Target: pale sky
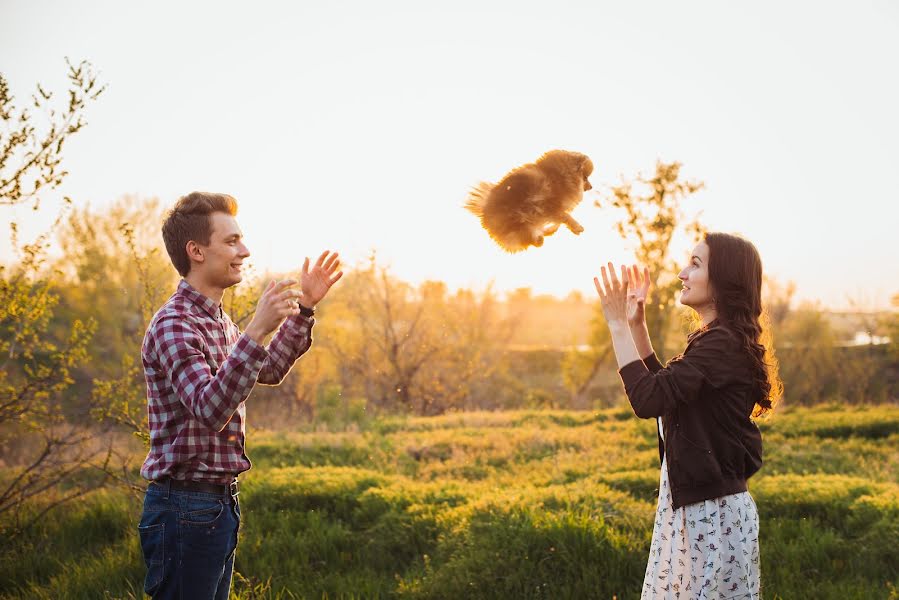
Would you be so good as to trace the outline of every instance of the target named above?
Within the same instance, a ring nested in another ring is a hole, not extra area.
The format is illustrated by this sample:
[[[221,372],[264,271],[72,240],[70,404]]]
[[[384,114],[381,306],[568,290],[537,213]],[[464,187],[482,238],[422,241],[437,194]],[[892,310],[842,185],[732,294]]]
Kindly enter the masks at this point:
[[[592,278],[603,260],[632,261],[632,250],[612,229],[617,213],[593,207],[591,192],[574,214],[587,230],[578,238],[563,228],[541,248],[506,256],[461,206],[471,185],[492,179],[554,147],[585,152],[597,165],[592,184],[598,189],[653,168],[657,159],[682,161],[684,174],[708,185],[685,205],[703,209],[703,220],[711,229],[742,233],[759,247],[768,274],[797,284],[797,297],[841,309],[850,297],[872,307],[885,307],[899,288],[899,194],[895,181],[899,156],[899,5],[893,2],[425,2],[62,2],[0,0],[0,68],[20,101],[29,97],[37,81],[64,96],[64,56],[92,61],[109,88],[87,113],[88,126],[67,145],[64,164],[71,173],[61,192],[99,208],[126,194],[160,197],[167,206],[192,189],[231,193],[241,205],[238,216],[258,271],[298,269],[304,257],[332,248],[353,264],[374,248],[403,280],[443,279],[452,287],[528,288],[561,296],[574,289],[593,295]],[[17,219],[32,234],[46,226],[54,209],[51,202],[37,219],[28,208],[0,208],[0,228]],[[0,261],[11,260],[4,233]]]

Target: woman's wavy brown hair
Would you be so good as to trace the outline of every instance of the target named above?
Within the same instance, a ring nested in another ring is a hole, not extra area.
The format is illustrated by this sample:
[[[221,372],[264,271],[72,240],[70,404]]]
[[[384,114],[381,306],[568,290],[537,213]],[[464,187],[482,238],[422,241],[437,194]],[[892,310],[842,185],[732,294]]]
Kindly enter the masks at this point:
[[[760,417],[772,411],[782,396],[783,387],[779,374],[778,362],[775,356],[768,317],[762,306],[761,294],[762,282],[762,265],[759,253],[752,243],[736,235],[713,232],[706,234],[704,240],[709,248],[709,278],[719,321],[739,337],[745,350],[751,358],[758,394],[752,417]]]

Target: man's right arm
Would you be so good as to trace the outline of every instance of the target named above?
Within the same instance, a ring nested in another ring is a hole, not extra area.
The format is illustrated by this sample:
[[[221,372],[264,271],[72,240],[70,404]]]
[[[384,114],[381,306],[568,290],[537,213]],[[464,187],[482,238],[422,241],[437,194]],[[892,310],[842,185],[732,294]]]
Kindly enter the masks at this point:
[[[248,396],[254,386],[267,354],[266,350],[246,335],[241,336],[229,355],[213,375],[203,350],[205,343],[200,333],[186,320],[179,316],[164,316],[156,322],[153,333],[155,352],[162,368],[167,374],[180,401],[195,419],[214,431],[222,431],[239,406]]]

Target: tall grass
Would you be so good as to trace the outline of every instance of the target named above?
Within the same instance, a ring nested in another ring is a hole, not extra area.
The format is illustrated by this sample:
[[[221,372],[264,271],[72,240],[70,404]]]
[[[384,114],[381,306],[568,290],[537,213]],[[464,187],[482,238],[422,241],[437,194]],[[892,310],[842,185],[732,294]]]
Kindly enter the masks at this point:
[[[242,536],[236,563],[233,598],[638,598],[649,545],[659,477],[655,425],[617,409],[598,412],[532,411],[456,414],[430,418],[389,419],[367,423],[355,431],[250,431],[248,452],[255,467],[244,476]],[[766,465],[749,484],[761,513],[762,579],[765,598],[896,598],[899,585],[899,407],[788,409],[764,424]],[[140,499],[118,491],[98,491],[78,503],[47,515],[35,529],[0,549],[0,598],[141,598],[143,568],[136,533]]]

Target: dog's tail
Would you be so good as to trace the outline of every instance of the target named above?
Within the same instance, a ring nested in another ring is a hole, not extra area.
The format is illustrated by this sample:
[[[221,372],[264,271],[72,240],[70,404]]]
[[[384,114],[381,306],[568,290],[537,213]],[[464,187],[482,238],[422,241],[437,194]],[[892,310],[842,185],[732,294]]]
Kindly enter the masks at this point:
[[[477,216],[482,217],[484,213],[484,208],[490,193],[494,186],[493,184],[482,182],[475,187],[471,191],[465,204],[465,208]]]

